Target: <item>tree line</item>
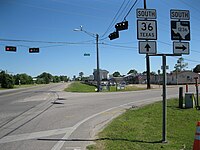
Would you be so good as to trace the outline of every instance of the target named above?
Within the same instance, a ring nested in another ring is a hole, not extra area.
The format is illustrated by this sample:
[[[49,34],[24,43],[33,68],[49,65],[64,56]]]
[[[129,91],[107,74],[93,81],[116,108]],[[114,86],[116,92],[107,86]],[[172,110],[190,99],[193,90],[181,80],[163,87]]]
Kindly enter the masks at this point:
[[[11,75],[9,74],[5,71],[1,71],[0,74],[0,82],[1,88],[14,88],[14,85],[21,85],[36,84],[49,84],[51,82],[55,83],[62,82],[66,82],[70,79],[66,76],[54,76],[49,73],[44,72],[36,77],[34,78],[29,75],[25,74],[26,73],[21,74]]]

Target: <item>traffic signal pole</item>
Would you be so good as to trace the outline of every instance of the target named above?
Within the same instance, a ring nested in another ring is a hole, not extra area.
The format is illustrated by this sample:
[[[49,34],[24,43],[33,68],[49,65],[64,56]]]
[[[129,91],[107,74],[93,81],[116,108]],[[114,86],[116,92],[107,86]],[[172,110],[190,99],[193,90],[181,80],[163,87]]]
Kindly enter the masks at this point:
[[[151,88],[150,83],[150,58],[148,54],[146,54],[146,66],[147,80],[147,89],[150,89]],[[144,9],[148,9],[146,7],[146,0],[144,0]]]

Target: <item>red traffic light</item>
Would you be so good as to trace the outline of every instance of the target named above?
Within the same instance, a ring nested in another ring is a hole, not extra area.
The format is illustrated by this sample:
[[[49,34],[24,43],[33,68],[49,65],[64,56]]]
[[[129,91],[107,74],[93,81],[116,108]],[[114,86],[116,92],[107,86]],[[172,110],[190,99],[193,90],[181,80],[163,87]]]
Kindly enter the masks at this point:
[[[29,48],[29,53],[39,53],[39,48]]]
[[[17,48],[13,46],[6,46],[5,49],[6,51],[15,52],[16,52]]]

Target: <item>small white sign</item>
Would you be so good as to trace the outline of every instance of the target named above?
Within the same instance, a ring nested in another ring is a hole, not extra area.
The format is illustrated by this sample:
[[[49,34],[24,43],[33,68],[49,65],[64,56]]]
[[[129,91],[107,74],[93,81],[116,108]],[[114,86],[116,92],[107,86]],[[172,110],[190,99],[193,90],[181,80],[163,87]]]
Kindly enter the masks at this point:
[[[173,19],[188,20],[190,20],[190,14],[189,10],[172,10],[174,9],[170,10],[170,18]]]
[[[176,54],[187,54],[188,56],[189,52],[189,42],[173,42],[173,53]]]
[[[157,52],[156,41],[139,41],[139,53],[142,54],[156,54]]]
[[[157,15],[156,17],[156,9],[137,9],[136,12],[137,18],[152,19],[156,19]]]
[[[157,40],[157,24],[156,20],[137,20],[137,39],[140,40]]]

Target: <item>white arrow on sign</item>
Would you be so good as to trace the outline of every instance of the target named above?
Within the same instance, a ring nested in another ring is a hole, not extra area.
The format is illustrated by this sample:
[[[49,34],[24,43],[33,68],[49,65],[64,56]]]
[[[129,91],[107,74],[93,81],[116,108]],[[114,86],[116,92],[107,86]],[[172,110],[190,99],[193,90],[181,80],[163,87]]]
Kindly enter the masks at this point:
[[[174,54],[189,54],[189,42],[173,42],[173,50]]]
[[[139,41],[139,53],[142,54],[156,54],[157,52],[156,41]]]

